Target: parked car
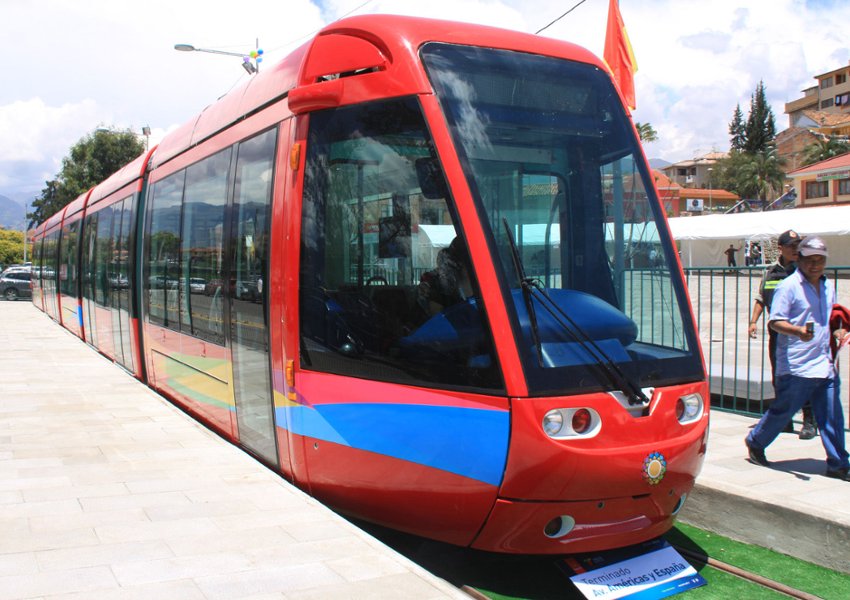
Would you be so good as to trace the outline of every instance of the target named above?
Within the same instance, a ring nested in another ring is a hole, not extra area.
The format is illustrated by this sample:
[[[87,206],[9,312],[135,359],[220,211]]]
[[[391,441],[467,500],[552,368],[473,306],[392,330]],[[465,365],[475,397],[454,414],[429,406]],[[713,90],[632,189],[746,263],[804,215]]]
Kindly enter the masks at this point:
[[[206,285],[206,280],[202,278],[190,278],[189,281],[190,293],[205,293]]]
[[[20,297],[25,298],[31,298],[32,294],[31,281],[31,273],[29,270],[17,269],[9,269],[0,275],[0,294],[7,300],[12,301],[16,300]]]

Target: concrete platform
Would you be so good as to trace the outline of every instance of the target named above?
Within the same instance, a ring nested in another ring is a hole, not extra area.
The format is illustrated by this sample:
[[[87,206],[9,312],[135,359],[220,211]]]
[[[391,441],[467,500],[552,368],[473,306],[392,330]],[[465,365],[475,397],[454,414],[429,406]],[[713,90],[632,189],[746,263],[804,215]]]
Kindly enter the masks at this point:
[[[410,599],[469,598],[465,594],[375,540],[201,426],[49,320],[28,302],[0,302],[0,600],[22,599],[173,598],[185,599],[268,598],[401,598]],[[766,451],[775,468],[767,469],[748,463],[743,439],[755,419],[714,411],[706,465],[680,517],[683,522],[850,573],[850,483],[824,478],[824,452],[819,439],[800,441],[795,434],[784,434]]]
[[[796,433],[783,433],[765,451],[772,468],[756,466],[748,461],[744,438],[757,421],[753,418],[714,410],[711,416],[710,433],[707,459],[697,484],[680,515],[680,520],[734,539],[754,544],[850,574],[850,483],[825,477],[825,452],[819,437],[801,441]]]
[[[217,437],[52,322],[29,302],[1,302],[0,307],[0,600],[42,599],[256,599],[398,598],[430,600],[469,597],[371,537],[292,486],[235,447]]]

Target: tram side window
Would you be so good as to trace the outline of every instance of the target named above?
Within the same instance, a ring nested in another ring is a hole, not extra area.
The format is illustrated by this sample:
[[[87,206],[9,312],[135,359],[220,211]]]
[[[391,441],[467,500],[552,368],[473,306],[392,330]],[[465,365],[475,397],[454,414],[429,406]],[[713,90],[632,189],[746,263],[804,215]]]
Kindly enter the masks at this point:
[[[113,206],[107,206],[98,212],[97,235],[95,245],[95,273],[94,277],[95,301],[99,306],[108,306],[110,302],[109,273],[109,266],[112,254],[111,243],[114,215]]]
[[[80,221],[78,220],[62,228],[61,256],[60,283],[60,293],[63,295],[76,297],[77,265],[77,254],[78,234]]]
[[[434,387],[501,389],[503,385],[477,284],[438,162],[417,100],[408,97],[312,114],[305,173],[302,233],[300,305],[301,363],[306,368],[363,378]],[[453,251],[457,253],[456,272],[451,272]]]
[[[129,237],[132,224],[133,204],[133,196],[129,196],[111,205],[113,223],[110,243],[108,275],[109,296],[108,300],[111,307],[117,309],[129,310],[129,279],[130,275],[129,264]]]
[[[56,252],[57,247],[58,231],[53,231],[45,237],[44,244],[44,248],[42,278],[42,283],[45,293],[50,296],[50,304],[53,311],[55,311],[55,284],[57,257]]]
[[[276,138],[276,130],[271,130],[239,144],[235,181],[233,207],[233,243],[235,250],[233,257],[232,271],[236,287],[232,300],[232,308],[237,318],[231,314],[234,343],[243,342],[247,345],[267,351],[266,318],[263,312],[264,301],[268,288],[267,281],[271,200]]]
[[[210,286],[211,297],[205,296],[206,284],[219,277],[223,270],[223,255],[224,219],[227,196],[227,186],[232,150],[229,148],[189,167],[186,172],[186,187],[184,196],[181,243],[181,276],[178,284],[181,318],[181,328],[183,332],[223,345],[223,303],[220,297],[221,287]]]
[[[94,301],[95,297],[94,290],[94,285],[96,258],[95,248],[98,219],[98,212],[87,214],[84,221],[84,232],[82,252],[82,268],[81,272],[82,280],[82,296],[85,300]]]
[[[109,241],[109,247],[107,259],[107,301],[109,306],[114,309],[119,308],[120,297],[118,293],[119,289],[119,257],[121,252],[120,241],[120,233],[123,226],[123,212],[122,208],[123,202],[119,201],[112,206],[113,223],[111,235]]]
[[[185,175],[185,171],[180,171],[153,184],[147,239],[147,257],[145,270],[146,300],[150,322],[174,329],[179,328],[179,314],[177,300],[177,282],[179,278],[180,232],[180,214]]]

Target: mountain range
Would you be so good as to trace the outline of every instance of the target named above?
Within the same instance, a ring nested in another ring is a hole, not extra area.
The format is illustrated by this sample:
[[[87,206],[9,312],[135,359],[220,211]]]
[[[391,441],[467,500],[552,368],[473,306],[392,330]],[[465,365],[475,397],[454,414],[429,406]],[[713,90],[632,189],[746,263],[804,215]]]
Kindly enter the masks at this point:
[[[20,204],[5,196],[0,195],[0,228],[10,229],[14,230],[23,231],[25,226],[25,208]]]
[[[23,231],[25,226],[25,207],[21,204],[4,195],[0,195],[0,228]],[[649,160],[650,167],[654,169],[660,169],[671,164],[670,162],[659,158],[654,158]]]

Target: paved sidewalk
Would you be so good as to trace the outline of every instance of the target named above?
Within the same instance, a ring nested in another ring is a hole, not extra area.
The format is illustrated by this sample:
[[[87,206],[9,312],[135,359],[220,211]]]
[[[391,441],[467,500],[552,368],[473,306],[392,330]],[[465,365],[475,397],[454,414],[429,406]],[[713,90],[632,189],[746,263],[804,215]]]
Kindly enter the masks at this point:
[[[56,599],[258,599],[399,598],[412,599],[469,598],[465,594],[375,540],[200,425],[68,333],[27,302],[0,302],[0,600],[33,598]]]
[[[825,477],[825,454],[820,437],[801,441],[796,433],[783,433],[765,451],[772,468],[756,466],[748,461],[744,438],[757,419],[714,410],[711,416],[709,444],[706,462],[691,496],[680,514],[680,520],[732,538],[755,544],[835,569],[850,573],[850,483]]]
[[[32,598],[76,599],[363,598],[435,599],[468,597],[359,530],[197,423],[49,320],[29,303],[0,302],[0,600]],[[803,442],[794,434],[783,434],[766,451],[775,468],[767,469],[748,463],[743,439],[755,419],[716,411],[712,415],[707,461],[680,518],[685,522],[850,573],[850,483],[824,477],[824,454],[819,438]]]

